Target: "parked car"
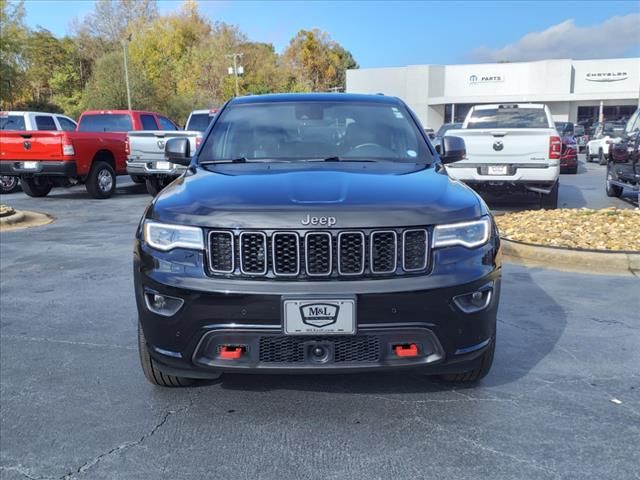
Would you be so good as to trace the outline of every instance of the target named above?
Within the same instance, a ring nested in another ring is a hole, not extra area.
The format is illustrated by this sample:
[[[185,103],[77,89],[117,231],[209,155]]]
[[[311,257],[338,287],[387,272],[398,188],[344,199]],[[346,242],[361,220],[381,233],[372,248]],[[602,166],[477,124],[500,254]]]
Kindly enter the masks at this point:
[[[587,144],[586,149],[586,161],[590,162],[597,157],[600,165],[605,165],[607,164],[610,147],[621,135],[625,128],[625,124],[618,122],[604,122],[595,125],[594,134]]]
[[[377,370],[414,370],[426,374],[439,374],[454,382],[474,382],[489,373],[495,348],[495,330],[501,283],[500,242],[490,211],[473,190],[443,174],[442,164],[464,158],[464,141],[445,136],[440,157],[432,147],[414,114],[400,99],[385,96],[323,93],[250,96],[231,99],[219,112],[194,157],[187,138],[169,139],[165,148],[169,162],[190,165],[189,172],[167,186],[153,201],[139,224],[134,246],[134,287],[139,317],[138,344],[143,372],[153,385],[184,386],[199,378],[215,378],[224,372],[253,373],[338,373]]]
[[[529,191],[540,195],[541,206],[552,209],[557,208],[562,141],[557,131],[548,107],[542,104],[496,104],[475,106],[470,109],[461,130],[450,130],[447,134],[463,138],[467,148],[467,159],[446,166],[449,175],[454,179],[461,180],[477,189],[492,191],[499,194],[508,194],[514,191]]]
[[[215,117],[218,111],[217,107],[212,109],[208,109],[196,110],[192,112],[189,116],[185,125],[185,131],[197,131],[204,132],[208,127]]]
[[[578,148],[574,137],[570,135],[565,135],[561,137],[560,171],[561,173],[576,174],[578,169]]]
[[[28,195],[34,197],[45,197],[54,186],[68,186],[84,183],[89,194],[95,198],[109,198],[116,190],[116,175],[126,175],[126,160],[125,143],[128,130],[158,130],[160,124],[159,115],[151,112],[120,110],[113,111],[88,111],[81,114],[76,131],[17,131],[3,132],[0,141],[0,175],[20,176],[22,189]]]
[[[132,176],[143,178],[146,184],[147,191],[154,196],[167,185],[185,171],[186,167],[168,162],[165,157],[165,144],[170,138],[183,137],[189,139],[191,151],[195,152],[204,131],[214,117],[217,110],[198,110],[191,113],[186,123],[186,131],[182,131],[174,124],[168,120],[161,125],[163,130],[129,132],[127,140],[127,172]]]
[[[624,187],[630,189],[638,193],[638,201],[640,206],[640,107],[630,118],[626,125],[621,137],[620,141],[611,145],[610,158],[607,164],[606,189],[607,195],[611,197],[618,197],[622,195]]]
[[[585,150],[588,139],[584,126],[576,124],[574,127],[574,133],[573,135],[576,142],[578,153],[580,153]]]
[[[0,131],[33,131],[37,130],[44,131],[73,131],[77,126],[76,122],[72,119],[64,115],[44,112],[26,111],[8,111],[4,112],[0,112]],[[11,193],[19,188],[19,176],[2,175],[0,178],[0,193],[5,194]]]
[[[441,144],[442,140],[449,130],[462,128],[463,123],[445,123],[439,128],[434,137],[431,137],[433,146],[435,147]]]
[[[571,122],[555,122],[555,125],[558,132],[561,137],[564,136],[573,136],[574,134],[574,124]]]

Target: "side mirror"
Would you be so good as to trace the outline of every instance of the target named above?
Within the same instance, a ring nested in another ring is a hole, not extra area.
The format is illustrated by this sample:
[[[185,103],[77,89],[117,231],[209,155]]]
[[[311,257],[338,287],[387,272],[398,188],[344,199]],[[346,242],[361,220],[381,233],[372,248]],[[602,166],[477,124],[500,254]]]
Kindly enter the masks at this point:
[[[190,144],[188,138],[172,138],[167,141],[165,147],[165,156],[168,161],[172,163],[185,166],[189,166],[191,162],[190,149]]]
[[[453,163],[461,160],[466,157],[466,148],[464,140],[460,137],[450,136],[446,136],[442,138],[440,149],[440,157],[443,164]]]

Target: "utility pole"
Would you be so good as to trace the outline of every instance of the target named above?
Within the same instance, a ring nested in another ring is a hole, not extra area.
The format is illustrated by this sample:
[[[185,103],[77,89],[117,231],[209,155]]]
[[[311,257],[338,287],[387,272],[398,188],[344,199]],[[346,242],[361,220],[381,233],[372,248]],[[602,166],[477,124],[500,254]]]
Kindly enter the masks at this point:
[[[127,52],[127,46],[126,48],[127,43],[131,41],[131,33],[126,39],[121,41],[123,48],[124,61],[125,79],[127,94],[128,109],[132,111],[131,101],[131,97],[129,79],[128,73]]]
[[[229,67],[228,71],[229,75],[235,75],[235,97],[239,96],[239,91],[238,76],[243,74],[244,70],[242,66],[237,66],[237,59],[243,57],[243,53],[231,53],[233,54],[224,55],[228,58],[233,58],[233,67]]]

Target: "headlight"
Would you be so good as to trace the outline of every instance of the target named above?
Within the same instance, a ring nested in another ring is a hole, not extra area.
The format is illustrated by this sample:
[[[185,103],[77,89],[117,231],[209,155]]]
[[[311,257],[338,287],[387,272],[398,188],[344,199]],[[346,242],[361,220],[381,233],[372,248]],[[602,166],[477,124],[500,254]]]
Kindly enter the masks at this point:
[[[201,229],[197,227],[193,227],[158,223],[150,221],[146,221],[144,225],[144,240],[150,246],[158,250],[164,251],[168,251],[175,248],[180,248],[202,250],[204,249],[203,233]]]
[[[478,247],[484,244],[489,240],[491,224],[489,217],[485,217],[475,221],[435,226],[434,230],[433,243],[434,248],[458,245],[470,248]]]

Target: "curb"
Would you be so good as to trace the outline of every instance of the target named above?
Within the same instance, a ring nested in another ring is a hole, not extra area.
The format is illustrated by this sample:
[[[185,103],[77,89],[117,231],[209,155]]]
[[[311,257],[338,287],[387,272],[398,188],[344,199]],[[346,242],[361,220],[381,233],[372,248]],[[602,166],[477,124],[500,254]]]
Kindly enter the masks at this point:
[[[640,274],[640,253],[620,252],[605,252],[585,251],[563,248],[559,248],[520,243],[501,238],[502,250],[505,261],[522,265],[549,268],[560,270],[594,274],[635,275]]]

